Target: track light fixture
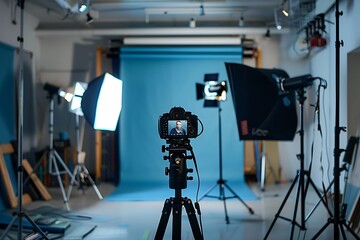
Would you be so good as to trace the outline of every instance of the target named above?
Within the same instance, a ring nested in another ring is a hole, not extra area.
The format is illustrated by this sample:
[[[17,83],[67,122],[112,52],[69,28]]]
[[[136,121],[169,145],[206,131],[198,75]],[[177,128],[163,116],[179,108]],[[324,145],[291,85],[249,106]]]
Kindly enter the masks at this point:
[[[80,0],[78,4],[78,9],[79,13],[85,13],[88,9],[90,4],[90,0]]]
[[[191,18],[189,23],[189,27],[191,28],[195,28],[196,26],[196,22],[194,18]]]
[[[287,0],[284,0],[281,6],[281,10],[284,16],[288,17],[289,15],[289,10],[287,4],[288,4]]]

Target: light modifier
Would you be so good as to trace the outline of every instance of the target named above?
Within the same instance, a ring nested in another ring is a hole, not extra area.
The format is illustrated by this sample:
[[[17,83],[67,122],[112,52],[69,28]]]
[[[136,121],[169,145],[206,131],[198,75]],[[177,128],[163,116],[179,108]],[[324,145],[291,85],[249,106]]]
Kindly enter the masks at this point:
[[[87,88],[87,83],[81,82],[76,82],[74,86],[70,88],[70,90],[73,94],[73,97],[69,105],[69,111],[77,115],[83,116],[83,114],[81,106],[82,97],[84,93]]]
[[[116,128],[119,116],[121,111],[122,105],[122,81],[108,73],[105,73],[100,76],[96,78],[89,83],[87,88],[83,95],[81,103],[81,107],[85,118],[92,127],[97,130],[103,130],[114,131]]]
[[[196,87],[197,99],[205,99],[204,103],[204,107],[217,107],[219,101],[225,101],[226,99],[227,89],[227,85],[225,81],[218,82],[218,73],[214,73],[216,74],[205,74],[204,79],[204,84],[198,83],[196,83]]]

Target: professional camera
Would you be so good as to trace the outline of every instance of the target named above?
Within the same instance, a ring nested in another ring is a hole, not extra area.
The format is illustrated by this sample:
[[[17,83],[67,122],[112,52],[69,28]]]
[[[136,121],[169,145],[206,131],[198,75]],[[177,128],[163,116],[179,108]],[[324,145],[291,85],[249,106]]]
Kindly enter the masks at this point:
[[[186,112],[182,107],[173,107],[168,113],[164,113],[163,115],[159,117],[158,124],[158,130],[160,138],[170,140],[177,139],[181,139],[196,138],[198,135],[198,117],[190,112]]]

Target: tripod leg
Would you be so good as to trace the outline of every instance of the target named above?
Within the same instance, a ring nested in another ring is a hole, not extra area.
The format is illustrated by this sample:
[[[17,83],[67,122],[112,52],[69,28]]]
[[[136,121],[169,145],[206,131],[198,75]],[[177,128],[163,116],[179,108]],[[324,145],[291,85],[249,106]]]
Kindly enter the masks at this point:
[[[315,210],[318,206],[323,200],[326,195],[331,188],[334,182],[334,180],[332,180],[332,181],[323,194],[321,195],[319,200],[318,201],[309,213],[306,218],[305,221],[307,221],[311,216],[314,212]],[[328,207],[325,203],[326,208],[328,208]]]
[[[268,230],[264,238],[264,240],[267,239],[272,229],[280,215],[280,214],[286,203],[288,198],[290,195],[299,177],[299,175],[297,174],[287,193],[278,211],[275,215],[275,217]]]
[[[343,239],[346,240],[347,239],[346,236],[344,229],[341,223],[336,227],[339,227],[341,234]]]
[[[217,182],[216,184],[215,184],[210,188],[208,190],[202,197],[201,196],[199,200],[200,202],[203,198],[208,197],[210,197],[208,195],[211,191],[215,189],[218,184]]]
[[[299,176],[300,180],[299,180],[297,192],[295,201],[295,205],[294,209],[293,218],[291,223],[292,225],[291,230],[290,239],[293,239],[293,236],[295,228],[297,213],[299,201],[300,194],[302,185],[304,183],[302,178],[303,177]],[[302,195],[303,193],[303,192],[301,193]]]
[[[76,165],[73,172],[73,175],[72,175],[69,187],[67,197],[69,200],[72,190],[73,186],[75,182],[75,179],[78,173],[79,169],[79,165]]]
[[[70,209],[67,197],[65,191],[62,181],[60,173],[55,159],[54,157],[51,161],[54,161],[54,165],[55,169],[59,184],[63,197],[64,203],[66,207],[67,210],[70,211]]]
[[[203,240],[203,237],[196,217],[196,213],[191,200],[186,198],[184,200],[184,204],[188,217],[189,221],[195,240]]]
[[[329,208],[328,207],[326,203],[321,195],[319,191],[316,187],[316,186],[312,180],[313,179],[309,179],[310,183],[317,194],[320,198],[320,202],[321,200],[324,205],[330,216],[331,217],[333,217],[333,215]],[[331,186],[330,184],[329,188]]]
[[[329,224],[332,222],[328,220],[328,222],[315,234],[313,238],[310,239],[313,240],[314,240],[318,238],[322,233],[329,225]]]
[[[248,209],[251,214],[255,214],[254,213],[253,209],[248,206],[242,198],[239,198],[241,197],[237,195],[234,190],[229,187],[227,183],[224,183],[224,185],[237,199],[242,202],[244,206]]]
[[[82,169],[85,173],[86,174],[89,181],[94,189],[94,190],[96,193],[99,199],[103,199],[103,198],[100,192],[95,183],[90,175],[88,170],[84,164],[82,164],[81,167]]]
[[[344,220],[343,224],[346,228],[352,235],[355,239],[360,240],[360,238],[353,230],[352,228],[351,230],[351,228]]]
[[[19,216],[14,216],[7,227],[6,228],[3,233],[0,237],[0,239],[5,239],[5,238],[10,230],[13,226],[18,217]]]
[[[230,223],[227,210],[226,201],[225,193],[224,188],[224,184],[220,184],[220,199],[223,201],[225,214],[225,218],[226,224],[229,224]]]
[[[44,239],[48,240],[49,239],[39,226],[37,226],[35,222],[26,214],[24,212],[24,216],[34,228],[38,234],[39,233]]]
[[[154,240],[161,240],[163,239],[170,215],[172,206],[171,203],[172,199],[166,199],[164,205],[158,227],[156,233]]]
[[[72,177],[72,173],[71,172],[60,156],[55,149],[54,151],[53,151],[56,158],[60,163],[63,167],[66,172],[67,172],[70,177]]]

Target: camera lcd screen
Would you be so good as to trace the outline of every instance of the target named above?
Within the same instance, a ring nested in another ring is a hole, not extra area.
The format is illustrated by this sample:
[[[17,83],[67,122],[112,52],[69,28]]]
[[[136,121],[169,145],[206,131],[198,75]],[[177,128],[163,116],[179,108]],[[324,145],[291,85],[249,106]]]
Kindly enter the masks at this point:
[[[168,136],[170,137],[174,137],[187,136],[187,121],[185,120],[168,120]]]

